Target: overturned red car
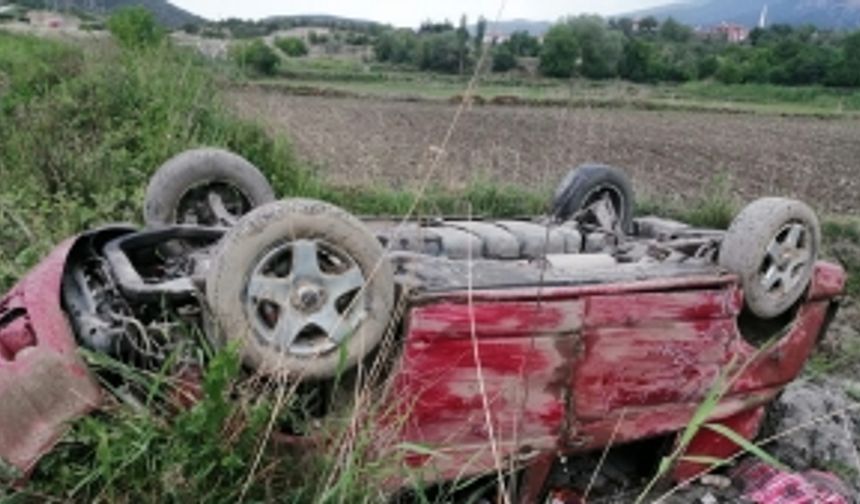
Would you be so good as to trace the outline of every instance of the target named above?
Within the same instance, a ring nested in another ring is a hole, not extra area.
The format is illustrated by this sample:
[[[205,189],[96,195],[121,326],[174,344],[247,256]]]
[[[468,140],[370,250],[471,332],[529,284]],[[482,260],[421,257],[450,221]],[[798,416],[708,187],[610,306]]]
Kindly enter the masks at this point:
[[[25,477],[62,435],[68,422],[99,407],[101,391],[76,349],[81,346],[142,366],[162,364],[182,333],[173,331],[164,314],[200,328],[214,346],[237,341],[248,371],[321,385],[349,368],[359,368],[390,338],[397,350],[383,377],[389,398],[398,398],[394,437],[403,443],[429,447],[406,458],[406,463],[440,481],[491,472],[498,467],[527,468],[523,500],[533,500],[544,493],[546,476],[557,458],[682,431],[720,375],[733,378],[710,419],[750,439],[756,435],[768,403],[799,374],[835,312],[846,278],[841,266],[818,260],[821,238],[817,217],[803,202],[779,198],[761,199],[744,208],[727,231],[708,230],[657,217],[634,218],[631,182],[618,169],[592,164],[575,169],[560,183],[549,217],[519,220],[429,219],[419,220],[359,219],[328,203],[304,199],[278,200],[259,170],[237,155],[212,148],[182,153],[158,170],[147,191],[144,230],[120,225],[91,231],[62,243],[0,301],[0,475],[12,481]],[[715,431],[702,431],[688,444],[687,454],[726,458],[741,448]],[[688,461],[676,465],[673,477],[685,480],[706,468]]]

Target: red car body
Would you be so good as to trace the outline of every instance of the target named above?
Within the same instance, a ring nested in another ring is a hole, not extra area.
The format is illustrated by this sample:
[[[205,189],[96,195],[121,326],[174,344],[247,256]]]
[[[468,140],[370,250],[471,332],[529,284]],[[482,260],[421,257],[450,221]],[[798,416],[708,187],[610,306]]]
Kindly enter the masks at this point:
[[[564,287],[531,287],[422,294],[409,300],[400,359],[393,372],[390,390],[402,411],[392,423],[399,443],[429,447],[406,457],[409,467],[429,471],[439,481],[492,471],[498,462],[530,465],[525,491],[539,492],[554,457],[561,453],[577,453],[683,430],[719,375],[728,367],[734,380],[711,418],[750,438],[756,436],[766,404],[799,374],[824,329],[845,281],[845,272],[837,265],[819,261],[809,289],[775,344],[762,351],[747,341],[738,322],[744,300],[737,276],[722,274]],[[99,406],[100,389],[76,351],[76,341],[61,302],[61,285],[66,259],[74,240],[62,244],[0,301],[0,465],[13,479],[26,475],[61,436],[68,423]],[[701,431],[689,446],[688,454],[728,457],[739,448],[716,433]],[[689,462],[675,468],[675,478],[688,478],[703,468]]]

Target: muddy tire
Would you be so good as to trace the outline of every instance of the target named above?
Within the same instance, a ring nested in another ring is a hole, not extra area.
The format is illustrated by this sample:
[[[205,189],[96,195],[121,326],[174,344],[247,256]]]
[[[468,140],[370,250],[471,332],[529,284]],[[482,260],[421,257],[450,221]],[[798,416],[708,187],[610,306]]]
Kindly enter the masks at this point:
[[[719,256],[719,265],[740,276],[747,308],[758,317],[768,319],[781,315],[794,305],[806,291],[811,279],[820,248],[821,232],[818,220],[814,212],[805,204],[799,201],[781,198],[763,198],[752,203],[742,210],[733,222],[722,243]]]
[[[570,171],[562,180],[557,188],[552,201],[551,211],[554,218],[559,221],[567,221],[577,216],[603,198],[608,197],[611,202],[617,222],[616,226],[622,231],[629,232],[632,228],[633,208],[635,203],[635,199],[631,181],[623,171],[609,166],[599,165],[582,165]]]
[[[227,227],[233,224],[243,215],[255,208],[275,200],[273,189],[258,168],[240,156],[224,150],[212,148],[202,148],[183,152],[163,164],[151,179],[147,189],[144,205],[144,220],[147,227],[155,228],[178,224],[190,224]]]
[[[206,297],[223,336],[214,335],[215,344],[238,341],[245,364],[264,374],[293,376],[302,379],[320,379],[333,376],[352,367],[377,346],[388,326],[394,302],[395,288],[391,266],[384,258],[381,244],[358,219],[338,207],[315,200],[293,199],[268,204],[253,211],[241,219],[226,235],[219,246],[207,278]]]

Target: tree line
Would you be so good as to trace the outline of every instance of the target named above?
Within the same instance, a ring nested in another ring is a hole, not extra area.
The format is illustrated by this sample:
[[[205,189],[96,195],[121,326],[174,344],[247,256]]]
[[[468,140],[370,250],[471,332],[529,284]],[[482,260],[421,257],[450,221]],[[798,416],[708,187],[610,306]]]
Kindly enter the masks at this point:
[[[626,18],[607,20],[598,16],[578,16],[565,19],[552,26],[541,40],[524,32],[516,32],[503,41],[490,41],[491,69],[501,72],[512,70],[526,57],[536,58],[539,72],[546,77],[605,79],[621,78],[637,82],[681,82],[709,79],[731,84],[744,83],[770,83],[784,85],[805,85],[816,84],[845,87],[860,86],[860,31],[842,32],[821,30],[811,26],[797,27],[782,25],[753,29],[745,41],[736,44],[715,33],[702,34],[670,18],[662,22],[652,17],[636,21]],[[387,29],[376,36],[373,44],[376,60],[431,71],[462,74],[475,66],[483,49],[487,25],[482,18],[471,32],[463,16],[459,24],[426,22],[418,29]]]

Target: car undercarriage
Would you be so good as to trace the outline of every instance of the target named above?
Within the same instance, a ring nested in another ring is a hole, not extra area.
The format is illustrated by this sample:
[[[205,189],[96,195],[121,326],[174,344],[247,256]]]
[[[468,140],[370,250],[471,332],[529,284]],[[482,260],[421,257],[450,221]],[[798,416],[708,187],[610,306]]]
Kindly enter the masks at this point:
[[[750,439],[758,433],[767,404],[798,375],[837,307],[846,276],[839,266],[818,260],[821,233],[814,213],[803,203],[778,197],[757,200],[742,211],[728,230],[700,229],[662,217],[634,217],[632,186],[620,170],[593,164],[573,170],[556,191],[549,216],[505,220],[449,218],[358,218],[328,203],[302,199],[278,201],[256,168],[224,150],[204,149],[185,153],[168,162],[153,178],[144,203],[146,227],[112,226],[89,231],[63,244],[3,299],[0,310],[0,459],[14,477],[23,478],[62,435],[67,422],[98,407],[100,389],[75,352],[76,345],[149,370],[195,363],[191,332],[216,349],[236,343],[248,373],[309,385],[336,382],[345,369],[361,369],[390,336],[395,347],[381,380],[389,394],[378,398],[399,414],[396,426],[381,416],[380,429],[393,429],[399,442],[430,447],[438,456],[418,454],[406,458],[404,467],[429,470],[440,481],[491,472],[501,459],[524,471],[532,493],[523,502],[545,495],[548,466],[556,455],[589,453],[613,443],[629,443],[683,431],[720,376],[732,376],[711,419]],[[702,431],[683,448],[690,457],[729,457],[741,449],[715,432]],[[681,482],[709,469],[705,463],[679,462],[672,473]],[[26,410],[4,399],[21,396],[37,406]],[[500,445],[496,453],[486,452],[487,440]]]

